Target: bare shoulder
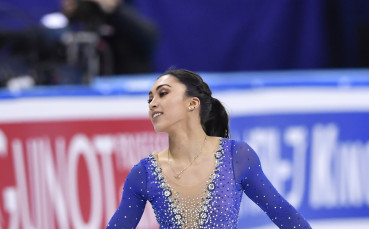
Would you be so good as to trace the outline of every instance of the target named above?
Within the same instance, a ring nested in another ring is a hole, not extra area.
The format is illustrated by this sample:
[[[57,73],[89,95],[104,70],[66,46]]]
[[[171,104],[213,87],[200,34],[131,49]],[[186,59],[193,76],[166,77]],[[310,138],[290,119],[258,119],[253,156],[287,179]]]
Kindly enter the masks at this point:
[[[215,136],[208,136],[208,141],[213,143],[214,144],[219,144],[219,142],[221,139],[221,137]]]
[[[206,148],[205,149],[207,153],[208,151],[208,154],[212,156],[215,153],[219,146],[221,139],[220,137],[214,136],[208,136],[208,141],[207,139],[208,143]]]
[[[167,154],[167,149],[163,149],[165,150],[159,151],[155,150],[152,154],[155,158],[158,162],[159,161],[163,160],[164,156],[168,155]]]

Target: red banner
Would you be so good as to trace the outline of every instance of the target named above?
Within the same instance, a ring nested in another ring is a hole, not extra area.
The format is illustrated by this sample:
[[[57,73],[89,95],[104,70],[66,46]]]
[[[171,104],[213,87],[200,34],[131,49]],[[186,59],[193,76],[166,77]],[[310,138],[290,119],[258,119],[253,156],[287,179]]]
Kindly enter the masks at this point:
[[[104,228],[120,202],[124,179],[133,165],[139,162],[139,160],[155,150],[161,150],[167,146],[167,139],[166,135],[155,133],[149,120],[145,119],[126,119],[124,120],[96,120],[13,123],[0,124],[0,166],[1,170],[0,191],[0,228],[92,228]],[[140,228],[157,228],[152,211],[145,211]]]

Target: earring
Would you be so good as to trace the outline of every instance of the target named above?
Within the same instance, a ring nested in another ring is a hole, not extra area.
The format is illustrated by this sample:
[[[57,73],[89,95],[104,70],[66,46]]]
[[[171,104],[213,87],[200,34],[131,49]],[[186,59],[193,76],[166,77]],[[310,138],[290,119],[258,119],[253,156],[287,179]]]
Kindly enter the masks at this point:
[[[187,108],[191,111],[194,110],[194,107],[189,107]]]

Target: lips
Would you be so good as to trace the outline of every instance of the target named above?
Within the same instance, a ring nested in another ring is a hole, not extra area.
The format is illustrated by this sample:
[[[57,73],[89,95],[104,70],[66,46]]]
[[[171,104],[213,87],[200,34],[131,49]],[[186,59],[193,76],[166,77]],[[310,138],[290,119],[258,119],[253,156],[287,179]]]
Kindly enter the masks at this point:
[[[162,112],[153,112],[152,117],[154,119],[163,114]]]

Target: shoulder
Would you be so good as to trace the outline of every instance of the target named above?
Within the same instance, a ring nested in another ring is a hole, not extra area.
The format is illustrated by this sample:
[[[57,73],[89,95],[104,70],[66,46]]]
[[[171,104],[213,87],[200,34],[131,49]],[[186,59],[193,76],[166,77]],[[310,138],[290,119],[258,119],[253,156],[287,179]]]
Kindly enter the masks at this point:
[[[129,176],[127,177],[141,177],[145,175],[146,175],[146,169],[145,162],[147,157],[142,159],[139,162],[133,166],[129,173]]]
[[[252,163],[256,163],[258,164],[260,163],[259,158],[257,154],[254,150],[249,144],[244,141],[238,140],[233,140],[229,139],[231,145],[232,153],[233,157],[236,159],[248,159],[246,160]]]
[[[260,160],[258,156],[254,150],[252,149],[250,145],[243,141],[240,141],[232,140],[232,158],[235,175],[236,181],[240,182],[246,177],[254,177],[257,176],[262,173]],[[255,176],[252,176],[252,174],[255,174]]]
[[[158,159],[158,154],[162,152],[154,151],[144,158],[143,158],[131,169],[134,170],[144,170],[148,172],[156,168],[154,167],[158,166],[157,157]]]
[[[255,152],[251,146],[247,143],[246,142],[241,140],[226,139],[223,141],[229,142],[230,145],[233,151],[241,152],[246,153],[246,152],[255,153]]]
[[[143,158],[137,163],[133,166],[130,172],[131,173],[135,173],[133,174],[145,172],[149,170],[156,161],[155,156],[159,152],[155,151],[151,153],[150,154]]]

